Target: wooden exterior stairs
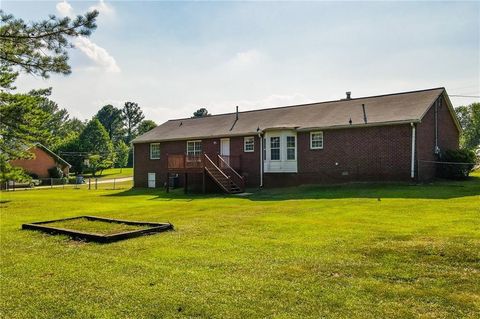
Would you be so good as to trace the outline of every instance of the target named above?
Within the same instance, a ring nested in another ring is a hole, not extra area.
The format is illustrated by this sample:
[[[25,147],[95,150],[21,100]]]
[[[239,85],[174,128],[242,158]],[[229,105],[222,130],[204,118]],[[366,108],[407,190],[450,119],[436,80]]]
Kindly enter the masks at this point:
[[[235,158],[222,156],[222,155],[210,155],[205,154],[193,156],[182,154],[168,154],[168,174],[173,173],[185,173],[185,184],[187,184],[187,173],[201,173],[204,175],[203,188],[205,192],[205,175],[207,175],[226,193],[231,194],[244,192],[245,188],[245,182],[243,177],[230,165],[230,161],[235,161]]]
[[[227,193],[231,194],[244,192],[245,188],[244,178],[242,177],[218,154],[218,167],[212,160],[208,155],[204,154],[205,158],[205,170],[210,177],[216,182],[219,187]]]

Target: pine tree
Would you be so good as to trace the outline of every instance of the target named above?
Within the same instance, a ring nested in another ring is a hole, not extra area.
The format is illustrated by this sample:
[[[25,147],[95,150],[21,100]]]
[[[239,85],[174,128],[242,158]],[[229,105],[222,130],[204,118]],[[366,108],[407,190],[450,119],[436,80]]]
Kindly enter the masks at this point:
[[[119,109],[111,105],[106,105],[99,110],[96,115],[97,118],[107,131],[111,140],[114,142],[120,139],[124,133],[124,125],[122,117],[122,111]]]
[[[89,36],[96,27],[95,21],[98,15],[98,11],[93,11],[89,12],[83,16],[78,16],[73,20],[68,17],[60,18],[50,15],[48,19],[26,23],[21,19],[16,19],[12,14],[6,14],[0,9],[0,61],[3,66],[12,67],[16,67],[28,73],[46,78],[52,73],[56,73],[67,74],[71,73],[71,68],[68,63],[68,54],[67,50],[73,46],[70,41],[71,38],[82,36]]]
[[[137,134],[137,130],[138,126],[145,116],[144,115],[137,103],[133,102],[126,102],[122,111],[123,118],[125,122],[127,131],[126,142],[128,144],[135,138]]]
[[[81,36],[89,36],[96,27],[95,22],[98,12],[94,11],[88,13],[84,16],[79,16],[73,20],[66,18],[59,19],[54,16],[39,22],[25,22],[0,10],[0,153],[0,168],[1,178],[22,178],[20,171],[11,167],[8,162],[13,159],[20,158],[27,158],[32,155],[27,151],[33,142],[42,141],[49,141],[52,137],[52,131],[44,125],[52,120],[52,109],[55,116],[65,119],[65,113],[46,101],[50,90],[35,90],[28,93],[12,93],[16,89],[14,83],[20,71],[46,78],[52,73],[70,74],[71,69],[68,63],[68,49],[73,47],[70,39]]]

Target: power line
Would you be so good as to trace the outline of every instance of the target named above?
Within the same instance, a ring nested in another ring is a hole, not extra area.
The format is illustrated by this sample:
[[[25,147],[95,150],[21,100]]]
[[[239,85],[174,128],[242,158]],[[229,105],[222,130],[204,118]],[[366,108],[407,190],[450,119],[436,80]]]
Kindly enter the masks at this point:
[[[458,97],[473,98],[480,98],[480,96],[468,95],[455,95],[449,94],[449,96],[454,97]]]

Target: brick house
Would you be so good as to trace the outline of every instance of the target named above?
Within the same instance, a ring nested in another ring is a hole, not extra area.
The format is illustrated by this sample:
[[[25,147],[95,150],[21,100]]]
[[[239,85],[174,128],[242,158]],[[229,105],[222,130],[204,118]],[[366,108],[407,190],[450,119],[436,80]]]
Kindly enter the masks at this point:
[[[50,176],[48,170],[55,166],[60,168],[64,174],[64,176],[68,176],[71,165],[63,159],[58,155],[40,143],[36,143],[34,146],[29,149],[29,152],[33,153],[33,158],[29,159],[18,159],[10,161],[10,164],[13,166],[22,168],[29,174],[38,176],[38,178],[49,178]]]
[[[163,187],[172,176],[178,176],[179,185],[200,188],[204,190],[218,188],[226,192],[241,192],[246,187],[273,187],[306,184],[339,183],[357,181],[420,181],[433,179],[435,175],[434,165],[422,165],[436,159],[436,155],[442,150],[458,148],[460,127],[452,105],[444,87],[424,90],[358,98],[351,98],[349,91],[346,98],[341,100],[240,112],[229,113],[199,118],[187,118],[168,121],[134,140],[134,186],[139,187]]]

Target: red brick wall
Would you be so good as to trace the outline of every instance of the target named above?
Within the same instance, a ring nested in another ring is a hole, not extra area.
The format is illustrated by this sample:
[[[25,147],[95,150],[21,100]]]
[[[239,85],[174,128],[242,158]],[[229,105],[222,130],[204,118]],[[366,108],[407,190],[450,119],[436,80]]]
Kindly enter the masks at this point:
[[[167,176],[167,154],[186,154],[186,141],[172,141],[170,142],[164,142],[160,143],[161,153],[160,159],[156,160],[150,160],[149,143],[134,144],[134,185],[137,187],[147,187],[148,179],[148,173],[156,173],[156,187],[163,187]],[[247,185],[253,187],[259,185],[259,142],[258,137],[255,137],[255,151],[245,153],[243,149],[244,137],[230,137],[230,155],[233,157],[239,157],[241,165],[238,171],[245,178]],[[217,138],[213,139],[202,139],[202,150],[209,155],[212,159],[220,153],[220,139]],[[189,183],[192,187],[197,189],[202,180],[201,174],[189,174]],[[215,184],[207,177],[207,189],[216,189]],[[184,182],[184,174],[179,175],[181,186]]]
[[[264,173],[264,187],[273,187],[304,184],[337,183],[355,181],[409,181],[411,168],[411,149],[412,129],[410,124],[400,125],[324,130],[324,148],[320,150],[310,150],[310,132],[298,132],[298,173]],[[147,172],[157,172],[157,187],[161,187],[166,180],[167,170],[166,154],[184,154],[186,150],[186,141],[161,142],[161,160],[149,160],[149,144],[135,144],[135,187],[147,187]],[[230,142],[230,155],[240,157],[241,165],[238,172],[246,178],[247,186],[252,187],[258,186],[260,182],[259,165],[260,139],[255,135],[255,151],[250,153],[244,153],[243,148],[244,137],[231,137]],[[416,155],[418,159],[434,160],[434,112],[432,107],[416,129]],[[442,150],[458,148],[458,132],[444,100],[438,110],[439,134],[439,145]],[[220,139],[203,139],[202,143],[203,151],[212,156],[220,153]],[[434,170],[427,171],[421,165],[416,168],[420,173],[420,179],[428,179],[434,177]],[[201,182],[200,174],[189,177],[192,184]],[[206,187],[211,189],[216,188],[210,179]],[[183,185],[183,176],[179,177]]]
[[[283,173],[266,173],[264,179],[264,185],[267,187],[285,185],[332,183],[356,181],[388,181],[409,180],[410,172],[411,140],[411,129],[409,125],[398,125],[394,126],[372,127],[324,130],[324,149],[310,150],[310,132],[299,132],[297,136],[298,140],[298,173],[287,174]]]
[[[435,152],[435,103],[427,112],[422,120],[422,122],[417,125],[417,146],[418,166],[417,171],[419,180],[424,181],[433,179],[435,176],[435,165],[424,161],[432,161],[436,160]],[[441,102],[438,107],[437,113],[438,119],[438,145],[441,151],[444,151],[448,149],[459,149],[459,133],[445,100],[442,95],[440,98]]]
[[[31,159],[23,159],[13,160],[10,162],[13,166],[20,167],[27,171],[29,173],[38,175],[39,178],[50,178],[48,170],[49,169],[57,165],[56,161],[47,153],[40,148],[34,147],[30,150],[34,155],[35,157]],[[64,167],[61,167],[64,173],[68,173],[68,168]]]

